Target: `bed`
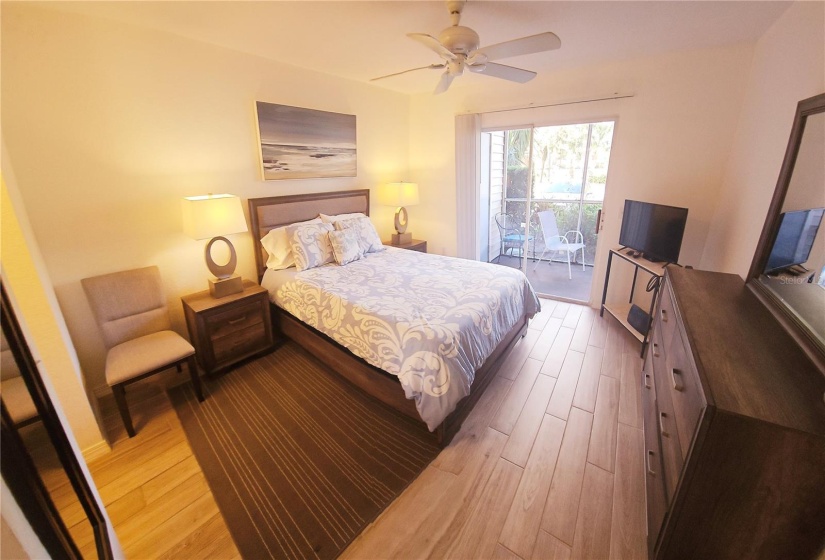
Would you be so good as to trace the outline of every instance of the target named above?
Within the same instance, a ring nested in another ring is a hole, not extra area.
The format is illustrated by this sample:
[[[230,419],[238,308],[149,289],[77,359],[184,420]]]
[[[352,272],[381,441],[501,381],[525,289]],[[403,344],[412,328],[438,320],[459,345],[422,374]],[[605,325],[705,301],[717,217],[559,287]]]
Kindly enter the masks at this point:
[[[294,268],[277,271],[266,269],[267,253],[256,240],[256,261],[260,283],[269,291],[275,330],[301,345],[330,368],[368,394],[412,418],[425,423],[443,445],[448,444],[519,338],[525,334],[528,321],[539,308],[536,296],[520,272],[483,263],[426,254],[390,247],[343,266],[331,264],[297,273]],[[260,240],[272,229],[317,217],[319,213],[332,215],[359,212],[369,215],[369,189],[252,199],[248,200],[253,235]]]

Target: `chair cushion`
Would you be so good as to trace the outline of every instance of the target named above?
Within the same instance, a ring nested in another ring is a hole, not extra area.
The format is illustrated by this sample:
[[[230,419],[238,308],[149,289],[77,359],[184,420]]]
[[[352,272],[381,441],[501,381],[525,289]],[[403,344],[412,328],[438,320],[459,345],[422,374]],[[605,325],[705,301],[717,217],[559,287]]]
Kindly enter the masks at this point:
[[[107,355],[106,364],[106,380],[109,386],[115,385],[176,362],[194,354],[194,347],[174,331],[165,330],[140,337],[120,344],[110,349]]]
[[[566,244],[560,241],[556,241],[548,244],[547,249],[552,250],[574,252],[580,250],[586,246],[581,243],[568,243]]]
[[[37,416],[37,411],[22,377],[18,376],[7,379],[2,381],[2,399],[8,410],[13,422],[17,424]]]

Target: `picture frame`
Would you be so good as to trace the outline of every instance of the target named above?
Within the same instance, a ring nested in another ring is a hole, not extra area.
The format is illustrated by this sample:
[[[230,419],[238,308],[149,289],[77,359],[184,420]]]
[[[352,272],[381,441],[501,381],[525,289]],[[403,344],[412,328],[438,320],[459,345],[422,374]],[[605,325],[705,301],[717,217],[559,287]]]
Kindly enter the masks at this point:
[[[351,115],[256,101],[256,119],[258,131],[260,164],[263,181],[274,180],[343,177],[357,177],[356,116]]]

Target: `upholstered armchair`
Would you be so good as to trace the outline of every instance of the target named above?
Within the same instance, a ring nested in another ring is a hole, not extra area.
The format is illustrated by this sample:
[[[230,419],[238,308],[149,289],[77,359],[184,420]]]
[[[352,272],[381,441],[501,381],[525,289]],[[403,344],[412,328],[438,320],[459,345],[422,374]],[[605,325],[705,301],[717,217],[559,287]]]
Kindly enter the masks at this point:
[[[158,268],[153,266],[144,268],[113,273],[80,280],[102,334],[107,351],[105,374],[107,384],[111,387],[129,438],[135,435],[125,395],[125,386],[174,366],[180,371],[183,363],[187,363],[192,382],[199,401],[204,400],[195,359],[195,350],[189,342],[172,330]]]

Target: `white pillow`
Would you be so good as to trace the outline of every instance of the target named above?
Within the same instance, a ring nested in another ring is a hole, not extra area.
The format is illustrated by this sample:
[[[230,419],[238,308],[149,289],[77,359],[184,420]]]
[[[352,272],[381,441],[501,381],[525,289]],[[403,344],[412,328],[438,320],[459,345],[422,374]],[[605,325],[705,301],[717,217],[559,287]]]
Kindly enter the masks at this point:
[[[269,231],[260,241],[268,254],[266,265],[269,269],[280,270],[295,266],[295,262],[291,247],[286,234],[286,226]],[[304,222],[298,222],[291,225],[301,225],[321,223],[320,218],[314,218]]]
[[[331,224],[316,223],[305,225],[289,225],[286,232],[294,257],[296,269],[299,272],[320,266],[335,261],[328,235],[334,229]]]
[[[353,218],[366,217],[364,213],[357,212],[355,213],[348,213],[336,215],[328,215],[321,213],[319,215],[320,220],[324,223],[328,223],[332,224],[337,221],[341,221]]]

